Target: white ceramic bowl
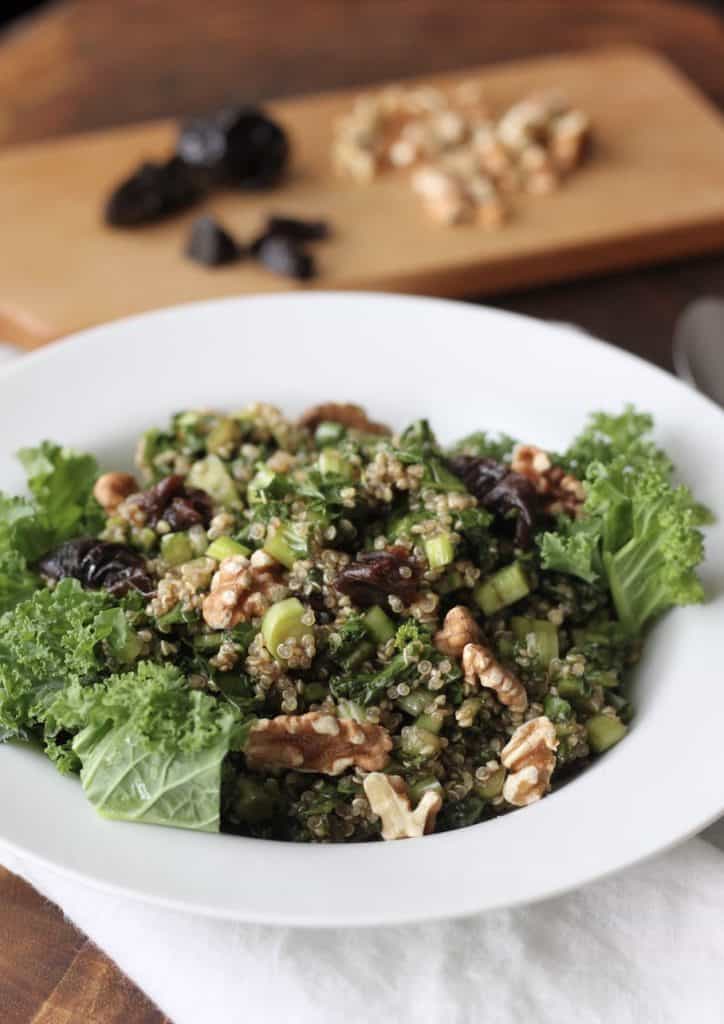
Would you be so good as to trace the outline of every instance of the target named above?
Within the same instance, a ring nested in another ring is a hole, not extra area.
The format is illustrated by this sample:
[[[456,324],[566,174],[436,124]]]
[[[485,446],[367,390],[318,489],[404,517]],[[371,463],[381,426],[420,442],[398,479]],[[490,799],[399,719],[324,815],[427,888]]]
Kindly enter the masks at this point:
[[[0,376],[1,437],[0,487],[18,491],[23,481],[11,453],[47,437],[97,453],[105,467],[130,465],[133,440],[140,431],[186,406],[236,407],[254,398],[269,400],[294,413],[319,400],[351,400],[367,404],[375,417],[399,426],[424,413],[445,441],[484,426],[547,446],[563,446],[593,409],[619,410],[626,401],[655,412],[658,436],[698,495],[724,517],[724,479],[718,467],[724,416],[714,405],[656,368],[577,333],[493,310],[444,301],[360,294],[314,294],[219,301],[165,310],[96,328],[10,365]],[[76,781],[59,776],[48,761],[27,747],[7,745],[0,749],[0,843],[99,886],[199,913],[251,921],[312,926],[396,923],[458,915],[540,899],[591,881],[660,850],[707,824],[724,810],[724,693],[722,659],[724,528],[710,529],[703,575],[710,603],[670,613],[653,631],[635,682],[636,718],[627,738],[575,781],[531,807],[467,829],[408,842],[331,846],[295,845],[105,821],[94,814]]]

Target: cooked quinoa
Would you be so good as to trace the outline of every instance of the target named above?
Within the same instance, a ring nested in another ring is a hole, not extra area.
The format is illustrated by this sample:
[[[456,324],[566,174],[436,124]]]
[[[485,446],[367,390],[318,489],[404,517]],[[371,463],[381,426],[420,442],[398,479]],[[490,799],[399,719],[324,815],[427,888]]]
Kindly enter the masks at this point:
[[[69,681],[65,689],[43,690],[39,666],[37,689],[21,705],[9,675],[9,642],[0,641],[0,724],[8,736],[38,735],[60,770],[79,772],[90,801],[106,815],[292,841],[354,841],[401,838],[463,827],[532,803],[563,784],[625,735],[632,713],[626,682],[648,618],[668,605],[699,599],[692,568],[701,557],[701,540],[689,501],[686,575],[675,594],[627,597],[632,571],[617,560],[636,539],[638,496],[614,478],[625,462],[640,470],[645,459],[668,481],[669,463],[646,437],[649,419],[629,409],[618,418],[599,414],[568,450],[559,455],[480,432],[445,450],[423,419],[394,435],[354,406],[327,403],[293,421],[269,404],[257,403],[241,412],[183,411],[141,437],[136,456],[138,475],[89,472],[87,494],[72,525],[32,557],[19,553],[18,572],[32,580],[1,621],[8,633],[37,613],[57,623],[59,662]],[[195,789],[152,800],[160,752],[192,768]],[[130,744],[144,753],[135,790],[95,792],[97,765],[109,772],[117,758],[120,778]],[[620,548],[610,552],[601,517],[601,480],[621,491]],[[71,632],[88,637],[88,665],[70,664]],[[84,459],[49,446],[44,455],[61,471],[63,458]]]

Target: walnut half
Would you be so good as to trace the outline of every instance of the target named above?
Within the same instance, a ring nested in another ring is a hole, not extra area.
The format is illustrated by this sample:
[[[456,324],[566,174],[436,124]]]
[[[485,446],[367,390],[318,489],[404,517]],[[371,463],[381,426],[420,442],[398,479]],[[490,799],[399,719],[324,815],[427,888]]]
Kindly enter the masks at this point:
[[[463,650],[462,663],[466,683],[474,688],[477,684],[495,691],[499,701],[515,712],[522,712],[526,710],[528,703],[527,693],[523,685],[514,674],[505,669],[494,657],[488,648],[481,644],[468,643]]]
[[[310,408],[303,414],[299,421],[301,425],[313,430],[322,422],[328,421],[338,423],[349,428],[372,434],[387,435],[392,432],[386,425],[374,422],[369,420],[365,410],[360,406],[349,403],[328,402]]]
[[[446,615],[441,629],[434,636],[434,646],[442,653],[449,656],[459,658],[467,644],[479,641],[481,637],[480,629],[469,609],[461,604],[450,609]]]
[[[229,629],[243,620],[247,621],[264,613],[271,603],[284,597],[287,592],[280,582],[283,567],[263,551],[259,550],[253,553],[249,559],[242,555],[233,555],[223,559],[212,579],[210,593],[203,599],[202,612],[205,622],[213,629]]]
[[[556,753],[559,743],[554,725],[546,716],[539,716],[526,722],[517,728],[501,753],[502,764],[512,772],[506,778],[503,789],[503,797],[509,803],[515,806],[525,806],[541,798],[548,788],[552,774],[556,764]]]
[[[372,772],[381,770],[386,765],[392,745],[391,737],[384,728],[376,724],[358,723],[351,719],[339,719],[325,712],[315,711],[300,715],[281,715],[271,719],[260,719],[251,730],[244,750],[248,767],[253,770],[283,768],[297,771],[336,775],[353,766]]]
[[[381,832],[383,840],[390,840],[419,837],[432,831],[434,827],[436,817],[442,804],[442,796],[437,792],[429,789],[423,794],[414,811],[412,810],[409,795],[405,781],[399,776],[373,772],[364,778],[363,787],[372,811],[380,817],[382,825]]]

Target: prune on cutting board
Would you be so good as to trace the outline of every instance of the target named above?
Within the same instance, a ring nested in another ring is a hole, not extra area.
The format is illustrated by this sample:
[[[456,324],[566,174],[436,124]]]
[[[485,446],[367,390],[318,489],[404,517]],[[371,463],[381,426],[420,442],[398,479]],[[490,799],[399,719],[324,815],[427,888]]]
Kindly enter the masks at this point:
[[[229,263],[238,259],[241,255],[242,250],[233,237],[213,217],[204,216],[197,219],[192,226],[185,251],[187,257],[206,266],[217,266]]]
[[[180,475],[172,475],[163,479],[133,500],[145,512],[148,525],[154,527],[162,520],[168,524],[172,531],[184,530],[199,524],[208,527],[213,513],[212,500],[204,490],[185,486],[184,477]]]
[[[201,168],[219,185],[226,184],[246,188],[266,188],[276,184],[286,167],[289,155],[289,143],[284,129],[256,107],[228,107],[214,114],[192,119],[183,126],[177,143],[177,155],[190,166]]]
[[[265,235],[271,234],[282,235],[297,241],[315,241],[328,239],[330,232],[329,223],[323,220],[304,220],[298,218],[272,215],[267,220]]]
[[[525,477],[493,459],[474,456],[460,455],[449,460],[450,469],[464,482],[467,489],[479,500],[482,505],[500,517],[507,518],[511,513],[515,513],[514,539],[517,545],[525,549],[530,545],[539,510],[538,496],[532,483]]]
[[[108,200],[105,209],[105,221],[112,226],[131,227],[157,221],[186,209],[195,204],[207,192],[207,184],[202,175],[177,157],[162,163],[146,162],[115,188]]]
[[[253,242],[249,252],[269,269],[275,273],[301,280],[310,279],[316,275],[316,267],[315,262],[311,254],[307,252],[300,242],[283,235],[271,234],[264,234]]]
[[[410,561],[406,549],[399,547],[393,547],[387,550],[363,552],[352,562],[339,572],[334,582],[335,589],[346,595],[359,607],[367,607],[379,604],[385,605],[390,594],[396,596],[406,604],[410,603],[416,596],[420,574],[419,568]]]
[[[69,577],[74,578],[90,589],[105,589],[114,595],[120,596],[132,589],[147,597],[154,592],[154,585],[148,573],[145,560],[138,552],[122,544],[104,541],[93,538],[80,538],[65,542],[45,556],[38,563],[39,571],[49,579],[58,580]]]

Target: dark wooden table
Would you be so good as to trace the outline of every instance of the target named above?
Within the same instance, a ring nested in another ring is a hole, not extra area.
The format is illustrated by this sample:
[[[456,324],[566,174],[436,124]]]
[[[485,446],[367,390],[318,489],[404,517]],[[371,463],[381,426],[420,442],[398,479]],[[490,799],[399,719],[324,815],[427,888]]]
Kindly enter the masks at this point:
[[[632,40],[661,49],[724,108],[724,24],[713,8],[667,0],[459,0],[453,5],[443,0],[303,0],[218,0],[207,4],[183,0],[136,0],[120,5],[110,0],[70,0],[48,7],[0,37],[0,145],[167,114],[188,113],[237,97],[253,99],[380,81],[392,77]],[[5,1024],[114,1024],[158,1024],[165,1019],[104,955],[26,884],[0,867],[0,1020]],[[670,337],[675,318],[688,301],[703,293],[724,293],[724,255],[499,297],[495,305],[536,316],[572,321],[665,367],[670,367]]]

